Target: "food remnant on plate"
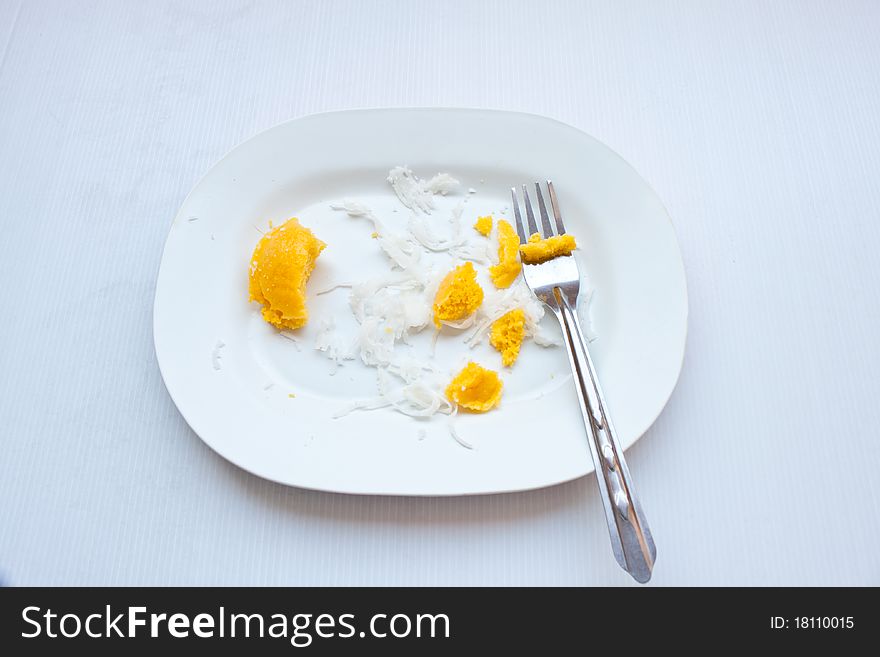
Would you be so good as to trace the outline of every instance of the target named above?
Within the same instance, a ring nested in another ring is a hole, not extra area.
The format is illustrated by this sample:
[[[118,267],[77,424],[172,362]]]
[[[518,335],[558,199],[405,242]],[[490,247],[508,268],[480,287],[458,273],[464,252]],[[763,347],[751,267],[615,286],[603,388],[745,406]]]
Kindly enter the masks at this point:
[[[519,238],[510,223],[500,218],[497,223],[498,249],[499,263],[489,268],[490,277],[497,288],[508,288],[521,272],[521,265],[518,259],[519,247]]]
[[[525,333],[525,312],[521,307],[508,312],[495,321],[491,326],[490,344],[501,353],[503,366],[510,366],[517,360]]]
[[[465,368],[450,382],[445,391],[446,397],[452,402],[466,409],[477,412],[485,412],[497,405],[502,396],[503,384],[496,372],[488,370],[473,362],[469,362]]]
[[[439,173],[426,181],[419,178],[408,167],[398,166],[390,170],[387,178],[399,200],[408,208],[430,214],[435,207],[433,196],[437,194],[445,195],[452,191],[459,185],[459,181],[455,179],[447,173]]]
[[[433,304],[433,320],[438,329],[444,321],[450,322],[464,319],[473,314],[482,303],[484,294],[482,289],[476,280],[476,271],[471,262],[467,262],[462,265],[456,267],[445,276],[439,285]]]
[[[489,235],[491,231],[493,223],[493,217],[490,215],[486,216],[480,216],[477,220],[473,227],[478,232],[485,236]]]
[[[326,245],[294,217],[262,236],[255,249],[250,263],[249,288],[249,300],[258,302],[263,306],[262,315],[265,320],[279,329],[298,329],[308,322],[308,312],[306,306],[305,286],[319,255]]]
[[[218,340],[216,344],[212,353],[212,362],[214,370],[218,371],[222,368],[221,362],[222,358],[221,351],[225,346],[225,344],[222,340]]]
[[[571,234],[558,235],[543,239],[536,233],[529,237],[528,243],[519,247],[523,263],[528,264],[539,264],[563,255],[568,256],[577,247],[575,239]]]

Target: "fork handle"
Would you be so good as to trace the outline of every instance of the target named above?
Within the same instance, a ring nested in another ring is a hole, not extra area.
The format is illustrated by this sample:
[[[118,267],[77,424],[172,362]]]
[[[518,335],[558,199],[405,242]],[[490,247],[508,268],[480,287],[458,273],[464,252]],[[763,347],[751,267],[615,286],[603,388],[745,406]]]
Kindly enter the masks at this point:
[[[625,458],[609,416],[597,375],[582,332],[577,314],[559,288],[555,288],[559,309],[556,313],[563,330],[584,422],[589,438],[590,451],[594,464],[611,540],[613,553],[618,563],[638,582],[645,583],[650,579],[656,556],[656,548],[649,528],[635,493]]]

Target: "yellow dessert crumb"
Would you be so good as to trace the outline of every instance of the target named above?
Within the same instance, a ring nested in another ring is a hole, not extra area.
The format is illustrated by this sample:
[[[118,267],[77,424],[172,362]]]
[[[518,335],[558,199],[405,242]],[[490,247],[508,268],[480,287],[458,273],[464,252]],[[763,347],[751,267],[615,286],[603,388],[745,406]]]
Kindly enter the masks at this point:
[[[379,237],[379,233],[375,231],[374,230],[371,234],[371,238],[376,239]]]
[[[519,245],[519,238],[510,223],[500,218],[497,223],[497,230],[499,246],[498,251],[499,263],[490,267],[489,272],[492,280],[497,288],[506,288],[510,286],[520,273],[521,265],[518,259]]]
[[[502,396],[503,384],[496,372],[484,368],[473,362],[469,362],[465,368],[450,382],[445,391],[446,397],[452,402],[466,409],[477,412],[486,412],[498,404]]]
[[[294,393],[288,393],[288,397],[291,398],[295,398],[296,396],[296,394]]]
[[[539,264],[562,255],[570,255],[573,250],[577,248],[575,239],[572,235],[568,234],[553,236],[543,240],[537,232],[529,237],[528,243],[519,247],[520,252],[523,262],[527,264]]]
[[[294,217],[283,224],[273,229],[260,239],[254,251],[250,265],[249,282],[249,300],[258,302],[263,306],[262,315],[265,320],[279,329],[298,329],[308,322],[308,312],[306,306],[305,286],[319,255],[326,245]]]
[[[517,360],[525,333],[525,311],[519,308],[508,312],[493,323],[491,328],[490,343],[495,349],[501,353],[503,366],[510,366]]]
[[[489,216],[483,216],[479,217],[474,225],[474,229],[480,233],[485,236],[489,235],[491,231],[493,223],[493,218],[490,214]]]
[[[484,294],[482,289],[476,280],[476,271],[470,261],[456,267],[445,276],[438,287],[433,306],[433,322],[440,329],[442,321],[454,321],[463,319],[475,312],[482,302]]]

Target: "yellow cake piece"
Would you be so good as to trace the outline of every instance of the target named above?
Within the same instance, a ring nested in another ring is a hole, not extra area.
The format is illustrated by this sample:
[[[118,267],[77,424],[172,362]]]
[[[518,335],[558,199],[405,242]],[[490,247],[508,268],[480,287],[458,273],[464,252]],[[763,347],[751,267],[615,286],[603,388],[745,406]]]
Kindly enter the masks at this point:
[[[491,279],[497,288],[506,288],[510,286],[520,273],[521,267],[518,257],[520,243],[517,235],[510,223],[500,218],[497,223],[498,246],[498,253],[499,263],[490,267],[489,272]]]
[[[573,250],[577,248],[575,238],[569,234],[559,235],[544,239],[536,232],[529,237],[528,243],[518,247],[524,264],[540,264],[556,257],[570,255]]]
[[[445,394],[448,399],[459,406],[474,412],[486,412],[498,404],[502,396],[503,384],[496,372],[484,368],[473,362],[469,362],[465,368],[452,380],[445,390]]]
[[[262,315],[265,320],[279,329],[298,329],[308,322],[305,288],[317,258],[326,245],[294,217],[283,224],[274,228],[264,235],[255,248],[250,265],[249,282],[249,300],[258,302],[263,306]]]
[[[479,217],[473,227],[478,232],[485,236],[489,235],[491,231],[493,223],[493,218],[490,214],[489,216],[483,216]]]
[[[476,271],[470,261],[451,270],[441,282],[436,293],[433,308],[433,322],[439,329],[443,321],[456,321],[466,318],[476,311],[483,301],[484,294],[482,289],[476,280]]]
[[[510,366],[517,360],[525,333],[525,313],[523,309],[519,308],[510,311],[498,319],[492,324],[490,336],[490,344],[501,353],[503,366]]]

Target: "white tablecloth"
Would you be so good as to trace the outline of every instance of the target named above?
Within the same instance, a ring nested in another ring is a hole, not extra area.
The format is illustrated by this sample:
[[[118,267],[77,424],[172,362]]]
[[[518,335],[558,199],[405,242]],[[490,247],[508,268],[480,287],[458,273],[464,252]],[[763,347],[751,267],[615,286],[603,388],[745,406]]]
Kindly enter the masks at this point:
[[[165,391],[153,353],[151,315],[155,276],[171,219],[189,190],[219,157],[242,140],[285,119],[328,109],[373,106],[475,106],[547,114],[585,130],[620,152],[657,189],[676,225],[688,276],[690,315],[687,355],[678,388],[658,422],[627,454],[659,547],[654,584],[880,584],[880,347],[880,120],[880,4],[869,1],[617,2],[350,1],[258,2],[0,0],[0,579],[8,584],[563,585],[630,585],[612,559],[594,477],[535,492],[454,499],[359,498],[287,488],[247,475],[211,452],[186,425]]]

